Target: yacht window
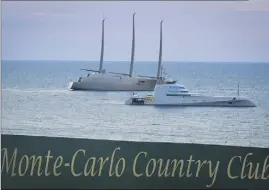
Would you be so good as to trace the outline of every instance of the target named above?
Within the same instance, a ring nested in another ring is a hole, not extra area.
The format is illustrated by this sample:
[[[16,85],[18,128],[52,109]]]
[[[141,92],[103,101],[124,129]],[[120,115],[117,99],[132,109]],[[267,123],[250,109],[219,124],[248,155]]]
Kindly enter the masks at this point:
[[[145,83],[145,81],[139,81],[139,83]]]
[[[166,84],[174,84],[178,81],[166,81]]]

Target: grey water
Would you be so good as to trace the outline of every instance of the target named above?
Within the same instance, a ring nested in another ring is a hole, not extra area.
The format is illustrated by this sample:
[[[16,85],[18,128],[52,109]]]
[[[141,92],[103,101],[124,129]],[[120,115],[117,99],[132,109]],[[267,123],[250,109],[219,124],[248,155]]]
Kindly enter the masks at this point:
[[[79,70],[83,68],[98,69],[98,62],[76,61],[2,61],[2,134],[15,134],[45,136],[55,136],[79,138],[120,140],[139,141],[172,142],[214,144],[261,147],[269,147],[269,64],[265,63],[202,63],[164,62],[164,66],[169,76],[184,84],[191,92],[199,94],[237,96],[237,84],[240,83],[240,95],[250,99],[258,106],[253,108],[173,107],[162,108],[158,107],[129,106],[123,104],[132,92],[105,92],[83,91],[70,91],[66,88],[71,80],[76,80],[81,76],[86,76],[87,72]],[[137,62],[134,67],[136,74],[156,76],[157,62]],[[105,62],[104,66],[107,71],[128,72],[129,62]]]

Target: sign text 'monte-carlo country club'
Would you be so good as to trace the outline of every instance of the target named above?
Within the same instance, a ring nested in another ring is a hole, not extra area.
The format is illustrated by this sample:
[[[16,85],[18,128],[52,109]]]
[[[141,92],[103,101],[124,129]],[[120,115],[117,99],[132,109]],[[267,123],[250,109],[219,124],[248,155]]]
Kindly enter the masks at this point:
[[[11,149],[5,148],[1,148],[2,159],[1,172],[11,177],[20,176],[52,176],[57,177],[63,175],[64,168],[68,170],[73,177],[99,177],[106,176],[120,178],[125,175],[125,171],[128,169],[133,176],[137,178],[145,177],[150,178],[153,176],[157,176],[160,178],[198,178],[202,175],[208,175],[209,181],[204,187],[212,187],[218,181],[219,169],[222,163],[220,160],[201,160],[193,155],[187,155],[188,159],[174,158],[166,159],[153,157],[149,152],[143,151],[139,151],[134,155],[132,159],[123,157],[118,154],[122,151],[122,147],[115,147],[115,149],[111,149],[109,155],[101,157],[92,155],[87,149],[78,149],[72,152],[70,156],[65,157],[59,155],[55,156],[53,151],[49,150],[46,151],[46,155],[27,155],[20,153],[19,147]],[[222,170],[229,179],[233,180],[237,179],[268,180],[269,178],[269,155],[263,159],[261,163],[250,161],[256,155],[250,152],[243,155],[231,155],[225,163],[225,171]],[[233,170],[234,166],[238,167],[240,164],[240,170]],[[77,167],[78,164],[82,164],[83,167]]]

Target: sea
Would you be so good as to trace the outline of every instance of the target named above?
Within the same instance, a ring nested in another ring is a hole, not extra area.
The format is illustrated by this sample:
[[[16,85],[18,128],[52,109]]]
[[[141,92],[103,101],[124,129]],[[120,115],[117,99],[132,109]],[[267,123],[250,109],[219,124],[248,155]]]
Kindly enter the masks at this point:
[[[240,88],[239,95],[250,99],[258,106],[253,108],[238,108],[186,107],[166,107],[134,106],[124,105],[124,101],[130,96],[132,92],[107,92],[85,91],[71,91],[67,89],[69,81],[76,81],[81,76],[86,76],[88,73],[79,69],[98,69],[98,62],[82,61],[2,61],[2,120],[1,133],[6,134],[65,137],[95,139],[125,140],[130,141],[171,142],[228,145],[255,147],[269,147],[269,63],[233,63],[163,62],[163,66],[170,77],[185,85],[190,92],[209,95],[237,96],[237,84]],[[136,62],[134,68],[136,74],[156,76],[157,62]],[[117,61],[107,61],[103,65],[107,71],[128,73],[129,62]]]

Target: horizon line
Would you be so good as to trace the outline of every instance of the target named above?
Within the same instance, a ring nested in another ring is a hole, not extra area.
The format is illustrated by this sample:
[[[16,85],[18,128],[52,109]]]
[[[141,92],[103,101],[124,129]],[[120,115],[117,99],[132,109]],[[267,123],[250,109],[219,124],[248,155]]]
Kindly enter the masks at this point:
[[[174,63],[269,63],[269,61],[190,61],[178,60],[180,61],[170,60],[171,61],[167,60],[168,61],[163,60],[162,62],[164,62],[169,63],[167,62]],[[59,59],[55,60],[51,59],[46,60],[40,59],[41,60],[35,59],[21,59],[23,60],[15,59],[2,59],[1,62],[4,61],[40,61],[51,61],[68,62],[101,62],[98,60],[57,60]],[[158,62],[158,60],[152,60],[148,61],[144,60],[138,60],[140,61],[135,61],[133,62],[140,63],[149,63]],[[131,62],[128,60],[122,60],[112,61],[106,60],[108,61],[103,61],[107,63],[124,62]]]

